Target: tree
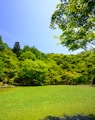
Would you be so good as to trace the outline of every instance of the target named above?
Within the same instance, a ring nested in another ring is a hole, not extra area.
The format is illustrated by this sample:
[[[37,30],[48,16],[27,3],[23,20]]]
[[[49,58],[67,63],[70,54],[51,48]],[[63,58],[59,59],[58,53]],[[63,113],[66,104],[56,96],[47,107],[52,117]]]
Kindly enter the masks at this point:
[[[56,28],[56,24],[62,32],[62,33],[58,38],[60,39],[60,43],[65,46],[70,50],[75,50],[80,48],[85,49],[91,47],[95,48],[95,0],[60,0],[60,2],[57,6],[56,9],[53,14],[51,18],[51,22],[50,27],[52,28]]]
[[[46,75],[48,71],[47,65],[42,61],[40,60],[33,61],[29,59],[27,59],[21,63],[20,71],[19,72],[20,76],[20,80],[18,82],[22,84],[23,85],[40,85],[44,84],[44,80],[46,79]]]
[[[8,49],[8,45],[2,41],[2,37],[0,35],[0,51],[2,51],[6,49]]]
[[[15,42],[13,49],[13,51],[17,56],[18,58],[20,55],[20,43],[19,42]]]
[[[48,59],[47,58],[46,54],[44,54],[44,53],[40,51],[36,48],[34,46],[32,47],[31,48],[31,52],[35,55],[38,60]]]
[[[15,82],[14,81],[18,76],[18,71],[19,67],[18,64],[18,60],[16,56],[12,51],[11,49],[7,49],[1,52],[0,53],[0,65],[1,63],[0,67],[1,71],[0,69],[1,73],[0,73],[2,76],[1,77],[3,78],[0,78],[3,83],[11,84]]]
[[[0,58],[0,81],[2,81],[4,74],[4,63]]]
[[[27,45],[25,45],[23,49],[23,52],[30,51],[31,51],[31,47],[30,47]]]
[[[27,59],[36,60],[36,56],[30,51],[24,51],[26,52],[21,52],[23,53],[19,56],[19,60],[23,60]]]
[[[27,45],[25,46],[24,47],[22,51],[24,52],[29,51],[33,52],[31,53],[34,54],[36,58],[36,59],[40,60],[47,59],[47,55],[39,50],[35,47],[34,46],[30,47]]]
[[[48,69],[48,72],[46,78],[45,84],[47,84],[51,85],[49,84],[54,85],[61,84],[62,79],[61,78],[62,74],[62,70],[58,64],[57,66],[57,64],[53,59],[49,58],[48,57],[47,61],[45,61],[47,65]]]
[[[57,64],[57,65],[61,65],[63,63],[63,59],[64,55],[63,54],[59,54],[49,53],[48,56],[48,58],[50,58],[54,60]]]

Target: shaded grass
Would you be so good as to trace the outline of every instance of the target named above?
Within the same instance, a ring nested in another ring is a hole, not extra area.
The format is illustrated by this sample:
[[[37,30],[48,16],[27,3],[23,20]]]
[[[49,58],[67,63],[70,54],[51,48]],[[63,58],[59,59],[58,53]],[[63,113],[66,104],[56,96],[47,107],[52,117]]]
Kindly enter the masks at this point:
[[[68,116],[70,115],[65,115],[61,117],[49,116],[48,116],[45,118],[41,120],[95,120],[95,116],[92,114],[86,116],[84,115],[76,114],[78,115]]]
[[[86,86],[45,86],[41,87],[20,87],[8,89],[0,89],[0,120],[38,120],[46,117],[47,116],[53,116],[70,115],[74,115],[78,114],[87,115],[91,114],[95,115],[95,89],[94,87]]]

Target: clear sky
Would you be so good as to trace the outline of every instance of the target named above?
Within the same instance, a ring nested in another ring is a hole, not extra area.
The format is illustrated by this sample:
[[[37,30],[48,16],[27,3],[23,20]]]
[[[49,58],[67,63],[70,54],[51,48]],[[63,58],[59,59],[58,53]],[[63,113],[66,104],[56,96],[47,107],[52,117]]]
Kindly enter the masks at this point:
[[[50,20],[52,14],[55,9],[56,5],[60,0],[37,0],[39,1],[33,0],[0,0],[0,34],[2,37],[4,42],[6,42],[10,47],[14,47],[13,46],[16,41],[19,41],[22,48],[25,45],[34,46],[40,50],[41,51],[47,53],[58,53],[69,54],[72,52],[69,52],[66,48],[61,45],[57,45],[57,44],[59,41],[54,38],[55,35],[59,35],[59,30],[52,30],[49,28]],[[80,51],[75,51],[72,53],[76,53]]]

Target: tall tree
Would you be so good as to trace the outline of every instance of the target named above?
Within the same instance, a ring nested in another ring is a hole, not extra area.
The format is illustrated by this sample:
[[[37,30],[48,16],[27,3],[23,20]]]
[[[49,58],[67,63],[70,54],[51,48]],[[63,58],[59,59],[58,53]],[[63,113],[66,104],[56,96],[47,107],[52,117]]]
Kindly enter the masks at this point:
[[[20,48],[20,43],[19,42],[15,42],[13,49],[13,51],[17,56],[18,58],[20,55],[20,51],[21,53]]]
[[[62,32],[63,33],[59,36],[60,42],[61,44],[65,46],[70,50],[75,50],[81,48],[83,49],[91,47],[95,48],[95,0],[60,0],[60,2],[57,6],[56,9],[53,14],[51,18],[51,28],[56,28],[56,24]]]

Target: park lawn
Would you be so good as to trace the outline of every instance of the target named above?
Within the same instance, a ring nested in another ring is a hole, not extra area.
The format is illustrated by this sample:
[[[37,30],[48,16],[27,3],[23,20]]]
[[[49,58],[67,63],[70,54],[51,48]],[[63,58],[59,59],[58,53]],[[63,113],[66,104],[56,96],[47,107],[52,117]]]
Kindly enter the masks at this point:
[[[31,87],[23,87],[7,88],[0,88],[0,120],[40,120],[48,116],[52,116],[73,115],[79,114],[83,115],[87,115],[91,114],[95,115],[95,87],[87,86],[71,86],[59,85],[57,86],[49,86]]]

